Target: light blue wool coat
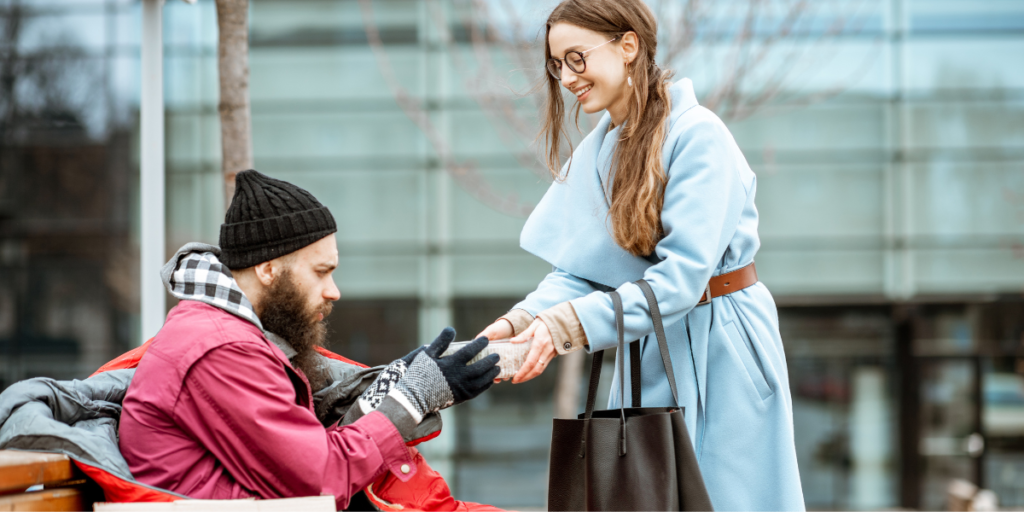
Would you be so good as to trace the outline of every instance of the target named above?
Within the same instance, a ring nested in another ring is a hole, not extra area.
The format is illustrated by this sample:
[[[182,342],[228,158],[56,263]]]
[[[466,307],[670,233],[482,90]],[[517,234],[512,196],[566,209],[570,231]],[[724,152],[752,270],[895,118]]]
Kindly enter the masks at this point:
[[[521,247],[553,265],[553,271],[517,307],[534,315],[561,302],[570,301],[585,331],[591,352],[616,346],[614,311],[606,291],[615,288],[621,295],[624,307],[626,341],[641,339],[642,406],[671,406],[672,398],[653,331],[653,325],[644,294],[633,281],[644,278],[653,288],[663,315],[680,401],[708,491],[716,510],[804,510],[804,504],[795,448],[789,382],[775,303],[767,288],[761,283],[713,300],[711,305],[695,306],[711,277],[751,264],[759,247],[758,216],[754,203],[756,179],[726,126],[714,113],[698,105],[690,79],[684,79],[671,86],[672,105],[663,161],[668,177],[661,217],[665,235],[650,258],[636,257],[618,246],[612,237],[605,188],[620,127],[608,131],[610,117],[607,113],[575,150],[570,163],[562,171],[564,180],[553,183],[526,223],[521,235]],[[608,406],[616,409],[620,402],[617,370]]]

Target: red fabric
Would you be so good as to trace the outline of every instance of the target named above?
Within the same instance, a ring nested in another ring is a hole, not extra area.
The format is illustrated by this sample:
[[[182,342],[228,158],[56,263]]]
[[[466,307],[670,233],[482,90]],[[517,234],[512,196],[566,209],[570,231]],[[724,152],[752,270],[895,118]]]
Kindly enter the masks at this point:
[[[340,361],[357,366],[363,368],[367,368],[370,366],[349,359],[342,356],[338,354],[332,352],[322,347],[315,347],[318,353],[328,358]]]
[[[406,483],[386,472],[364,490],[371,501],[382,510],[468,511],[488,512],[501,510],[489,505],[455,500],[442,476],[431,468],[419,452],[411,447],[409,449],[416,472]],[[76,465],[103,488],[107,502],[149,502],[172,501],[180,498],[173,495],[148,488],[135,482],[126,481],[102,470],[76,461]],[[93,375],[109,370],[136,368],[155,339],[150,339],[143,345],[131,350],[100,367]],[[363,367],[368,366],[319,347],[319,352],[326,357]],[[439,431],[429,436],[410,442],[410,446],[431,439],[439,435]]]
[[[388,470],[404,481],[412,476],[411,458],[396,427],[381,413],[370,413],[350,425],[324,428],[314,414],[312,394],[305,376],[293,368],[283,352],[263,336],[258,326],[216,307],[198,301],[183,301],[171,310],[165,323],[140,362],[123,402],[119,428],[120,449],[136,480],[198,499],[232,499],[256,496],[267,499],[328,494],[335,496],[338,508],[346,508],[349,498]]]
[[[109,502],[168,502],[183,499],[175,495],[143,486],[133,481],[127,481],[103,470],[78,461],[74,460],[75,465],[88,477],[97,482],[104,491],[105,500]]]
[[[114,370],[136,368],[139,362],[152,343],[155,338],[149,338],[144,344],[129,351],[103,365],[90,376],[91,377],[104,372]]]
[[[365,489],[365,493],[372,503],[382,510],[460,511],[486,512],[503,510],[489,505],[455,500],[452,496],[449,487],[440,474],[430,468],[421,454],[414,448],[409,447],[409,451],[418,469],[416,475],[405,483],[387,473]]]

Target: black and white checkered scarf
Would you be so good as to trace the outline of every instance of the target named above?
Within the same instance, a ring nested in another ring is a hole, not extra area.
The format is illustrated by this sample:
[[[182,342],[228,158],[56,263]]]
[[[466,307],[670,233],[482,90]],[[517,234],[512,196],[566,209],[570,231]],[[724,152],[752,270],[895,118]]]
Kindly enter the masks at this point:
[[[200,301],[226,311],[252,323],[263,330],[262,325],[253,308],[233,277],[230,270],[219,261],[220,249],[212,245],[194,242],[185,245],[161,268],[161,276],[166,287],[173,296],[179,299]]]

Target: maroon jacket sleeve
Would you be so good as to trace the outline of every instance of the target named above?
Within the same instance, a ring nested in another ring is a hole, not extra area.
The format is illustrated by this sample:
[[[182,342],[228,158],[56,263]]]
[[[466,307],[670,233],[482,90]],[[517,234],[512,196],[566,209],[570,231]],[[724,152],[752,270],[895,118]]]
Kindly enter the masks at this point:
[[[399,432],[383,414],[374,412],[347,426],[324,429],[311,410],[296,403],[295,388],[270,348],[247,343],[233,343],[216,348],[197,361],[189,371],[174,411],[176,421],[212,453],[240,485],[264,498],[296,497],[330,494],[335,496],[339,507],[346,507],[351,496],[389,470],[400,480],[408,480],[416,470]]]

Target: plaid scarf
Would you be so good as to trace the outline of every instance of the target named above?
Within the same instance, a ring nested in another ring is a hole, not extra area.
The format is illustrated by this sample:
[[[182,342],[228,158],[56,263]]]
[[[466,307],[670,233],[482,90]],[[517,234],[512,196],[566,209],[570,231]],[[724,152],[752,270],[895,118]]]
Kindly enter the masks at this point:
[[[161,276],[165,285],[171,294],[178,299],[200,301],[229,312],[256,325],[262,331],[263,327],[252,306],[234,279],[230,270],[219,261],[220,249],[212,245],[192,242],[185,245],[161,268]]]

